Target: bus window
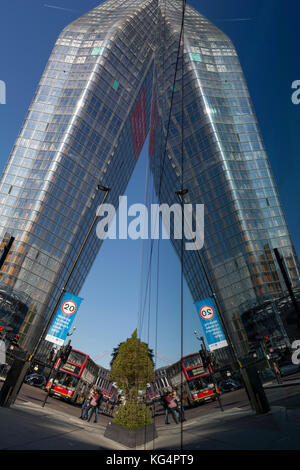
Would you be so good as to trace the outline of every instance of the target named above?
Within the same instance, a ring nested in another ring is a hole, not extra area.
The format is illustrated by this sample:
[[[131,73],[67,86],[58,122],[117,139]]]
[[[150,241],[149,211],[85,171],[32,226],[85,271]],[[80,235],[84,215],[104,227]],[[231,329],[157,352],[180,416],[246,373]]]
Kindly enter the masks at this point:
[[[87,356],[84,354],[74,350],[72,350],[68,358],[68,362],[70,362],[81,366],[83,365],[85,361]]]
[[[189,382],[189,388],[192,393],[196,393],[206,389],[211,388],[211,386],[210,382],[202,377],[200,378],[198,378]]]
[[[71,390],[75,390],[79,380],[79,378],[69,374],[67,374],[64,372],[58,372],[53,384],[58,385]]]

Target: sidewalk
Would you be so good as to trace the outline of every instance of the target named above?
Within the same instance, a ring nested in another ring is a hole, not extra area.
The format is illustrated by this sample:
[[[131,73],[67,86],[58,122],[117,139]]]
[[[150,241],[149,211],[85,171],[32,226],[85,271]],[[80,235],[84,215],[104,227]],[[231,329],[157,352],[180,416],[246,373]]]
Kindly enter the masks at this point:
[[[287,387],[291,386],[300,385],[300,377],[298,377],[299,373],[295,378],[293,373],[290,375],[281,377],[281,383],[279,383],[275,378],[271,381],[265,382],[263,385],[264,388],[267,389],[282,387]]]
[[[264,384],[263,387],[266,389],[278,388],[283,387],[288,387],[298,385],[300,385],[300,379],[295,379],[297,380],[285,380],[280,383],[276,382],[269,382]]]
[[[82,421],[77,418],[47,408],[43,408],[39,405],[28,402],[23,404],[16,404],[9,408],[4,408],[0,407],[0,450],[109,450],[113,449],[120,450],[126,450],[126,448],[107,439],[103,436],[106,426],[100,422],[96,424]]]
[[[262,415],[258,415],[251,411],[244,411],[239,408],[232,408],[223,412],[219,411],[201,418],[188,421],[183,427],[183,450],[300,450],[300,441],[299,437],[300,429],[300,410],[288,410],[284,407],[274,406],[269,413]],[[174,429],[170,430],[162,429],[159,432],[159,437],[156,441],[155,446],[155,450],[175,450],[180,449],[180,429]]]
[[[137,448],[137,450],[180,450],[181,430],[183,430],[183,450],[190,450],[295,450],[300,450],[300,410],[287,410],[282,407],[277,406],[265,415],[257,415],[252,412],[238,408],[232,408],[224,412],[218,411],[198,418],[190,419],[181,426],[172,423],[168,426],[161,424],[157,425],[158,436],[155,441]],[[29,402],[24,404],[18,404],[9,409],[0,408],[0,450],[18,450],[131,450],[104,437],[106,422],[94,424],[81,421],[77,418],[49,409],[44,409],[37,405]]]

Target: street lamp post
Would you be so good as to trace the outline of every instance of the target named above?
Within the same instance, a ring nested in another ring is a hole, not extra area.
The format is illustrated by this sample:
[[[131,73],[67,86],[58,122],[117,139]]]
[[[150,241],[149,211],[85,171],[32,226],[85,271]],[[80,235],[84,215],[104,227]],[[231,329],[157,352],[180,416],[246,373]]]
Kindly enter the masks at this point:
[[[255,368],[244,368],[239,360],[238,355],[235,349],[233,341],[232,341],[219,304],[218,299],[214,290],[213,285],[200,253],[200,249],[196,247],[196,251],[207,282],[221,319],[222,324],[227,341],[232,357],[233,363],[237,363],[240,369],[251,406],[259,413],[266,413],[270,408],[259,377],[258,372]],[[185,194],[189,191],[185,189],[180,191],[176,191],[175,193],[178,197],[181,204],[182,212],[183,217],[189,227],[191,234],[192,232],[188,219],[186,219],[183,208],[183,199]]]
[[[203,261],[202,256],[198,247],[196,247],[196,251],[208,285],[210,290],[211,295],[216,305],[221,321],[224,332],[228,345],[231,355],[233,363],[237,363],[240,368],[241,364],[238,358],[238,356],[235,350],[233,341],[232,341],[223,316],[213,285],[207,270]],[[189,227],[190,233],[192,232],[189,222],[185,216],[184,209],[183,211],[184,196],[188,193],[188,189],[185,189],[181,191],[176,191],[175,193],[179,200],[181,205],[182,211],[182,215],[186,223]]]
[[[0,393],[0,406],[8,407],[13,404],[18,394],[23,382],[23,380],[45,336],[54,318],[56,311],[59,306],[71,277],[76,267],[80,257],[86,245],[91,233],[94,228],[98,218],[98,211],[97,211],[82,244],[66,280],[61,290],[57,300],[52,310],[48,320],[34,348],[32,353],[27,361],[19,360],[14,362],[8,374],[6,381],[3,386]],[[107,198],[110,188],[100,185],[97,185],[97,189],[106,192],[101,203],[100,208],[103,206]]]
[[[57,309],[60,304],[63,297],[66,291],[67,286],[72,275],[76,267],[80,257],[86,245],[90,235],[95,225],[98,218],[97,211],[88,231],[78,253],[72,267],[66,280],[62,288],[59,296],[53,308],[48,321],[45,326],[35,347],[33,352],[29,358],[29,362],[33,360],[43,340],[45,335],[49,328],[54,318]],[[100,206],[100,208],[103,206],[107,198],[110,188],[105,187],[101,185],[97,185],[97,189],[106,192]]]

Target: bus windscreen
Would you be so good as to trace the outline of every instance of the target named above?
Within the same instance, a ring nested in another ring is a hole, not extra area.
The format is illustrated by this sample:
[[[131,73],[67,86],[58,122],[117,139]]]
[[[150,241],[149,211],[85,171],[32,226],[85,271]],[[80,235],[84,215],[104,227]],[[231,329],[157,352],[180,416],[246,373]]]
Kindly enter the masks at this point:
[[[70,362],[77,365],[82,366],[83,366],[85,362],[87,357],[86,354],[84,354],[78,351],[72,350],[69,355],[67,363],[68,362]]]
[[[73,391],[75,390],[79,380],[79,378],[66,373],[61,371],[59,371],[54,381],[54,385],[56,385],[67,389]]]

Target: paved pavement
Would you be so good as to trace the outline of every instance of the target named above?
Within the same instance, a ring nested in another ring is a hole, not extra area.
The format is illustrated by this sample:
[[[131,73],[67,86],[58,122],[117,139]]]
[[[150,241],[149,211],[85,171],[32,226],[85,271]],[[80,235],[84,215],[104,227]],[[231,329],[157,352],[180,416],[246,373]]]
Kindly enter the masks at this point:
[[[223,412],[217,410],[204,416],[198,417],[178,425],[172,422],[167,426],[161,423],[157,424],[158,438],[146,445],[137,448],[137,450],[180,450],[182,445],[182,450],[293,450],[300,449],[299,433],[300,429],[300,410],[289,410],[280,406],[273,406],[271,412],[264,415],[256,415],[251,411],[238,408],[231,408]],[[77,418],[49,408],[42,408],[36,404],[29,402],[21,404],[16,404],[9,409],[0,408],[0,450],[130,450],[104,437],[106,425],[106,420],[96,424],[83,422]]]
[[[300,450],[299,432],[300,428],[300,390],[298,376],[286,378],[283,388],[274,383],[265,390],[271,405],[271,412],[264,415],[256,415],[250,408],[244,389],[221,396],[225,412],[221,413],[217,403],[211,403],[186,411],[187,421],[177,426],[170,418],[170,425],[165,425],[162,409],[154,419],[159,436],[153,441],[136,449],[141,450],[210,450]],[[23,385],[16,404],[9,409],[0,407],[0,449],[26,450],[130,450],[104,437],[105,427],[113,419],[100,413],[98,423],[88,423],[79,419],[80,409],[55,398],[50,398],[45,408],[41,407],[45,394],[43,390]]]
[[[272,407],[271,411],[265,415],[257,415],[252,412],[242,410],[238,408],[232,408],[223,413],[219,411],[206,416],[201,419],[195,419],[183,424],[182,435],[179,427],[168,430],[164,428],[159,430],[159,437],[155,443],[155,450],[174,450],[181,449],[181,435],[182,437],[182,450],[300,450],[300,444],[299,434],[300,430],[300,410],[287,410],[283,407]],[[147,449],[152,449],[150,444]]]
[[[0,450],[109,450],[113,449],[120,450],[126,450],[126,448],[108,440],[104,436],[105,424],[97,423],[87,423],[69,415],[60,412],[56,412],[49,408],[43,408],[39,405],[30,402],[22,404],[16,404],[9,408],[0,408]]]

